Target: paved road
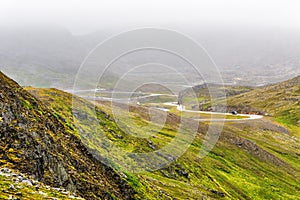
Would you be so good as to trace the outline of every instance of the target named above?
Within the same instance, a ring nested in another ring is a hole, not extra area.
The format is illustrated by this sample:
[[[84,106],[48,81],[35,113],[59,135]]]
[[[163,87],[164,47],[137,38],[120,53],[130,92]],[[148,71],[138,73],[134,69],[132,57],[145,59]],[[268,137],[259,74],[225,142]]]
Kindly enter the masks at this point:
[[[245,117],[247,118],[235,119],[225,119],[219,118],[221,119],[215,118],[199,119],[195,119],[193,120],[202,121],[206,121],[223,122],[231,122],[242,121],[255,120],[263,118],[263,116],[261,115],[242,114],[238,114],[234,116],[238,116]],[[169,106],[176,106],[179,111],[194,113],[204,114],[221,115],[225,115],[232,116],[232,114],[230,113],[212,112],[206,111],[200,111],[188,110],[184,107],[186,106],[178,105],[177,102],[167,102],[163,104]]]
[[[142,99],[151,97],[156,96],[164,96],[162,95],[169,96],[177,96],[175,95],[168,94],[150,93],[143,93],[144,96],[136,97],[131,98],[130,100],[127,98],[120,98],[118,99],[114,98],[114,99],[107,97],[83,96],[85,97],[83,98],[91,99],[96,100],[94,99],[113,101],[125,103],[127,103],[130,101],[137,100],[137,101]],[[235,115],[236,116],[246,117],[245,118],[235,119],[228,119],[218,118],[214,117],[205,119],[195,119],[193,120],[199,121],[203,121],[224,122],[233,122],[242,121],[255,120],[263,118],[263,116],[261,115],[240,114],[239,114]],[[230,113],[213,112],[205,111],[200,111],[188,110],[182,105],[178,105],[177,102],[165,102],[164,105],[171,106],[176,106],[179,111],[194,113],[204,114],[221,115],[225,115],[232,116],[232,114]],[[123,92],[117,91],[113,92],[111,91],[107,91],[103,90],[105,91],[101,91],[101,93],[115,93],[132,94],[132,92]],[[90,92],[97,92],[98,90],[97,91],[93,90],[82,90],[78,91],[72,91],[73,93]],[[153,107],[154,108],[168,112],[169,110],[170,109]]]

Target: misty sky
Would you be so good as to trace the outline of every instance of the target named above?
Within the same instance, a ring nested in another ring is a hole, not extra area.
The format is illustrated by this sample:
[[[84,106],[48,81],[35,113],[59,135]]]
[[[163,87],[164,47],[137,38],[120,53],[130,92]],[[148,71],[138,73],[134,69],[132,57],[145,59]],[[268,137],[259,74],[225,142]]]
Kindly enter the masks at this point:
[[[128,29],[146,27],[177,28],[185,26],[188,27],[196,27],[204,24],[227,25],[267,26],[285,28],[300,29],[300,1],[296,0],[209,0],[202,1],[198,0],[193,1],[163,0],[110,0],[104,1],[98,0],[94,1],[88,0],[81,1],[75,0],[70,1],[54,0],[0,0],[0,27],[13,26],[43,25],[50,24],[66,27],[75,34],[81,34],[108,28],[121,29]]]

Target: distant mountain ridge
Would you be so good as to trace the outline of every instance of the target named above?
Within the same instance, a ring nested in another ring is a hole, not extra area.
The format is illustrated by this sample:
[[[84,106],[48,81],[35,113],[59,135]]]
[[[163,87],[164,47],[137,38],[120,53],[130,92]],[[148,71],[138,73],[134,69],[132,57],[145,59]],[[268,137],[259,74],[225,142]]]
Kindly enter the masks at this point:
[[[257,29],[253,27],[221,27],[206,26],[191,30],[182,30],[183,34],[187,33],[197,41],[205,48],[219,68],[224,79],[225,83],[240,85],[262,85],[282,81],[300,74],[300,69],[299,65],[300,59],[299,49],[300,43],[299,33],[295,30],[284,30],[268,28],[264,29]],[[104,30],[89,34],[77,36],[72,34],[66,29],[59,27],[46,27],[11,28],[4,27],[0,34],[0,69],[23,85],[29,85],[37,87],[54,87],[62,89],[71,88],[73,85],[74,77],[82,61],[95,46],[112,35],[119,32],[115,30]],[[133,56],[133,58],[118,64],[120,69],[126,69],[128,63],[133,64],[139,60],[139,56]],[[185,71],[185,69],[179,69],[179,71]]]

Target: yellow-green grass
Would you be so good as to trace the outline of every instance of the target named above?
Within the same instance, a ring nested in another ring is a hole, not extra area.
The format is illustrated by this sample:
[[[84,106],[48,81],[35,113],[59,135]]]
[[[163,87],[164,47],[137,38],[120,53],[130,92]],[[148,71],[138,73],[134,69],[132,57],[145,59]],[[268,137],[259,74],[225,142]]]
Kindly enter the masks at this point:
[[[201,195],[205,198],[226,199],[299,199],[300,194],[299,163],[297,160],[300,154],[296,141],[292,141],[292,136],[282,132],[274,130],[265,131],[266,127],[262,125],[258,128],[253,129],[257,124],[246,124],[242,127],[228,124],[224,129],[221,137],[212,151],[203,159],[199,159],[199,153],[203,142],[205,131],[199,132],[189,148],[183,155],[168,167],[152,172],[147,172],[140,174],[131,174],[127,172],[128,176],[128,180],[135,188],[139,192],[144,194],[146,199],[168,198],[166,196],[162,197],[158,197],[156,192],[150,189],[158,189],[165,192],[173,198],[182,199],[198,199]],[[113,120],[111,109],[108,104],[100,103],[97,108],[99,111],[97,115],[101,122],[100,124],[106,136],[116,145],[125,151],[134,152],[149,152],[154,150],[149,147],[149,140],[159,148],[169,143],[177,134],[176,127],[176,123],[166,124],[163,129],[148,139],[135,137],[123,131]],[[56,113],[65,119],[66,122],[76,128],[76,124],[72,116],[71,95],[56,90],[46,89],[29,89],[33,93],[36,91],[35,95],[48,105]],[[128,121],[124,121],[130,124],[132,132],[139,133],[141,125],[149,124],[150,123],[145,116],[141,116],[142,110],[134,110],[130,115],[134,123]],[[249,140],[249,144],[253,145],[253,150],[235,142],[239,138],[244,138]],[[96,129],[86,124],[80,128],[92,133]],[[281,160],[287,164],[281,165],[275,165],[272,159],[277,160]],[[148,134],[152,130],[142,129],[141,134]],[[188,177],[184,176],[180,170],[188,172]],[[255,152],[256,149],[260,149],[261,155]],[[77,128],[73,133],[78,134]],[[99,152],[104,151],[98,147]],[[122,134],[122,138],[116,137]],[[221,197],[223,193],[226,197]],[[154,128],[157,125],[152,124]],[[204,131],[206,127],[202,127]],[[273,154],[270,158],[269,154]]]

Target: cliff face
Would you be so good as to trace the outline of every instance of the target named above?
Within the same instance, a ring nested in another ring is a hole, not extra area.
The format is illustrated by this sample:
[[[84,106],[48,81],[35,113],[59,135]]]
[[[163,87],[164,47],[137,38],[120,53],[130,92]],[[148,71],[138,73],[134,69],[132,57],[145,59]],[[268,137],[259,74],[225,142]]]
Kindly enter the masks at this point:
[[[73,134],[66,130],[64,126],[46,106],[13,81],[0,72],[0,166],[6,166],[31,175],[36,179],[47,184],[57,187],[63,187],[80,195],[88,199],[102,198],[109,199],[116,197],[122,199],[128,199],[133,197],[134,193],[133,189],[129,186],[125,179],[112,169],[102,164],[95,160],[78,138]]]

